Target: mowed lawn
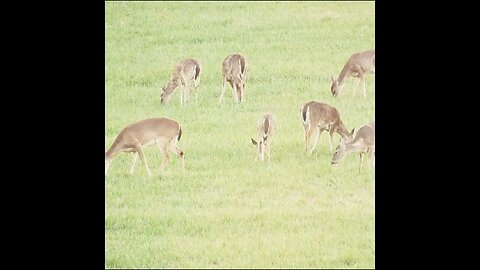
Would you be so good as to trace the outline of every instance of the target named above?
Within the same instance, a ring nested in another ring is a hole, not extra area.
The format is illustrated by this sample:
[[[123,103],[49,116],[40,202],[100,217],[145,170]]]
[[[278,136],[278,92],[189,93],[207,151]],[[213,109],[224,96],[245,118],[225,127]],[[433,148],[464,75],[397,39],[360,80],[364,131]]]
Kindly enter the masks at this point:
[[[365,158],[363,171],[358,172],[359,154],[348,155],[339,165],[332,166],[327,132],[322,133],[315,151],[311,156],[304,154],[304,133],[299,110],[306,101],[315,100],[325,102],[337,108],[347,129],[357,128],[375,119],[375,75],[367,75],[367,98],[362,98],[360,85],[354,98],[353,93],[354,79],[349,79],[341,95],[335,98],[330,93],[331,75],[337,77],[348,58],[354,52],[375,48],[375,2],[105,2],[105,149],[109,148],[122,128],[136,121],[154,117],[168,117],[176,120],[182,125],[183,133],[178,145],[186,154],[186,174],[182,175],[178,158],[173,154],[163,174],[158,173],[162,157],[157,147],[145,148],[145,154],[153,176],[149,178],[142,163],[138,161],[134,176],[128,174],[133,155],[124,153],[115,158],[105,179],[105,267],[113,268],[375,268],[375,175]],[[181,107],[178,88],[169,103],[163,107],[160,103],[161,87],[167,84],[175,64],[186,58],[197,58],[203,66],[198,98]],[[223,104],[217,103],[222,83],[221,66],[224,58],[235,51],[246,55],[249,66],[247,75],[246,100],[243,104],[234,104],[231,89],[227,88]],[[272,160],[263,162],[255,160],[255,150],[249,138],[256,138],[256,123],[266,111],[276,116],[278,128],[272,144]],[[334,147],[338,144],[340,136],[335,134]]]

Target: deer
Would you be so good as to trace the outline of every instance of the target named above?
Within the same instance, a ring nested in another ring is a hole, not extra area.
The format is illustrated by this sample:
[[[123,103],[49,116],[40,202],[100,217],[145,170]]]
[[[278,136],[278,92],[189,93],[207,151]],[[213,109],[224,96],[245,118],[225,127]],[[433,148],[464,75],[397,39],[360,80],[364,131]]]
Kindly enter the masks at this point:
[[[257,127],[258,133],[257,140],[251,138],[252,144],[256,147],[257,151],[257,159],[263,161],[266,153],[269,161],[271,158],[271,144],[273,139],[273,135],[275,134],[277,126],[276,125],[276,121],[273,115],[269,113],[265,113],[262,117],[257,123]]]
[[[247,63],[246,59],[243,55],[236,53],[229,55],[224,59],[222,66],[222,74],[223,78],[222,89],[219,100],[219,103],[222,103],[226,86],[227,81],[230,85],[233,92],[233,96],[236,102],[243,102],[245,98],[246,73],[247,69]]]
[[[194,59],[186,59],[175,65],[170,80],[166,86],[162,87],[162,91],[160,100],[162,104],[168,103],[172,95],[176,88],[180,85],[181,87],[180,102],[182,106],[187,103],[193,87],[195,91],[195,101],[197,101],[197,90],[200,83],[201,70],[202,70],[200,63]]]
[[[332,158],[331,164],[333,165],[337,164],[348,154],[358,152],[360,153],[360,163],[359,172],[361,172],[364,154],[368,154],[372,166],[375,166],[375,122],[371,122],[361,127],[356,133],[352,141],[346,141],[342,140],[340,144],[337,148]]]
[[[349,133],[342,121],[338,112],[337,109],[325,103],[322,103],[314,100],[304,104],[300,110],[301,116],[303,123],[305,139],[305,152],[308,153],[308,148],[311,143],[311,138],[314,133],[316,133],[316,137],[310,150],[310,155],[312,154],[318,142],[320,135],[323,131],[329,131],[330,153],[333,153],[332,144],[333,135],[336,131],[344,140],[351,140],[354,130]]]
[[[332,74],[331,78],[332,82],[331,88],[331,92],[334,97],[338,96],[342,90],[346,81],[350,76],[358,78],[358,80],[354,87],[353,96],[355,96],[358,84],[361,82],[363,83],[363,95],[366,99],[366,89],[365,74],[375,74],[375,49],[372,50],[368,50],[352,54],[344,66],[338,78],[336,80]]]
[[[144,153],[144,147],[151,146],[158,146],[163,157],[160,167],[161,174],[169,160],[169,151],[173,151],[179,158],[181,162],[181,167],[183,174],[185,171],[185,152],[177,147],[177,143],[180,139],[182,135],[182,128],[180,124],[174,120],[166,118],[153,118],[140,121],[127,126],[120,131],[112,145],[105,153],[105,175],[106,177],[111,161],[119,154],[123,152],[134,153],[133,161],[130,170],[132,176],[139,156],[144,165],[149,176],[151,176],[151,172],[148,166]]]

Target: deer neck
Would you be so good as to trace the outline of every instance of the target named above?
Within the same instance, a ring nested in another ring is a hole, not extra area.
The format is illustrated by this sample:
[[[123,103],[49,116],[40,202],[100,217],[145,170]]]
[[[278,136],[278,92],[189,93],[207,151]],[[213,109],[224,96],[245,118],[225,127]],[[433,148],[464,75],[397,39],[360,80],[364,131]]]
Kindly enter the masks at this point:
[[[116,140],[115,140],[111,147],[107,150],[106,155],[106,159],[107,157],[110,161],[111,160],[116,156],[122,151],[122,149],[118,141]]]
[[[359,140],[355,140],[347,144],[346,152],[350,153],[355,152],[359,152],[364,150],[365,148],[365,147]]]
[[[346,67],[349,65],[345,65],[340,74],[337,80],[340,88],[342,88],[344,85],[351,72],[349,67]]]
[[[175,79],[170,80],[166,88],[165,92],[168,94],[172,93],[178,86],[179,82],[178,84],[178,79],[175,78]]]

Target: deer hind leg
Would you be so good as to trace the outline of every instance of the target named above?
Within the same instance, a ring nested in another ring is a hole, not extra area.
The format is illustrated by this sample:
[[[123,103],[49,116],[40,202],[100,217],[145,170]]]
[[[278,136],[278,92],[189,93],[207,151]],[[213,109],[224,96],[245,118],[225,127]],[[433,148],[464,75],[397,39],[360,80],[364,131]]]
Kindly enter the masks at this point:
[[[170,144],[170,150],[172,151],[179,157],[180,161],[180,162],[182,173],[185,173],[185,156],[184,151],[177,147],[176,142],[177,144],[177,140],[175,138]]]
[[[375,154],[374,149],[369,149],[369,158],[372,168],[375,167]]]
[[[238,93],[237,95],[238,90],[237,85],[234,81],[232,84],[231,82],[233,94],[234,97],[236,102],[240,101],[239,100]]]
[[[227,80],[225,75],[223,78],[222,88],[219,100],[219,104],[220,103],[223,101],[224,93],[226,89],[226,84]]]
[[[184,87],[183,82],[182,82],[179,87],[180,87],[180,104],[183,105],[184,101],[183,96],[184,98]]]
[[[134,171],[138,158],[139,154],[138,156],[138,152],[135,152],[134,155],[131,167],[129,172],[132,176],[134,172]]]
[[[144,154],[141,144],[137,144],[135,147],[135,149],[139,156],[146,169],[149,176],[151,176],[151,172],[149,168],[145,157]]]
[[[271,158],[271,140],[268,140],[266,144],[266,154],[269,161]]]
[[[170,158],[169,157],[168,149],[163,145],[163,146],[157,142],[157,146],[158,146],[160,151],[163,156],[162,163],[161,161],[160,168],[160,173],[162,173]]]
[[[241,85],[241,87],[239,87],[240,102],[246,101],[245,100],[245,89],[244,87],[245,85],[242,80]]]
[[[323,129],[319,127],[316,128],[311,130],[315,131],[316,135],[314,140],[313,145],[310,151],[310,155],[311,155],[316,147],[317,144],[321,133],[322,133]]]
[[[194,83],[195,99],[195,103],[197,104],[198,97],[198,93],[200,80],[200,75],[195,81],[194,79]]]

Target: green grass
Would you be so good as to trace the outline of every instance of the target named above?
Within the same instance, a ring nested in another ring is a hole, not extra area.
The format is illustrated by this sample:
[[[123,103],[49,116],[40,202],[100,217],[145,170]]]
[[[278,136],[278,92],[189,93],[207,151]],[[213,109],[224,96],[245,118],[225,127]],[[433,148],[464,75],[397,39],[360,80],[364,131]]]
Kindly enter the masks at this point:
[[[140,161],[133,176],[128,175],[132,154],[121,154],[113,160],[106,178],[105,255],[107,268],[195,268],[375,268],[375,172],[366,166],[358,173],[359,154],[347,156],[338,166],[332,166],[327,134],[323,132],[313,156],[305,156],[303,131],[299,111],[302,104],[311,100],[323,101],[336,107],[348,129],[357,128],[375,118],[374,75],[367,76],[367,100],[361,96],[361,85],[353,98],[353,78],[348,81],[341,96],[334,98],[330,92],[330,75],[337,76],[351,53],[375,47],[374,22],[375,4],[370,2],[105,2],[105,91],[106,103],[105,148],[109,147],[120,130],[128,124],[150,117],[171,117],[182,124],[183,134],[178,146],[186,152],[186,175],[181,174],[179,160],[174,155],[161,176],[158,170],[162,158],[157,147],[146,148],[146,158],[154,176],[149,177]],[[181,107],[178,88],[167,106],[160,106],[160,90],[169,80],[174,64],[186,58],[197,58],[203,66],[198,102]],[[249,63],[245,103],[235,105],[230,88],[226,90],[224,103],[219,107],[218,100],[221,88],[221,65],[224,58],[232,52],[244,53]],[[255,150],[249,139],[256,136],[256,123],[265,111],[274,114],[279,125],[272,146],[272,160],[268,162],[255,162]],[[340,139],[335,134],[335,144]]]

